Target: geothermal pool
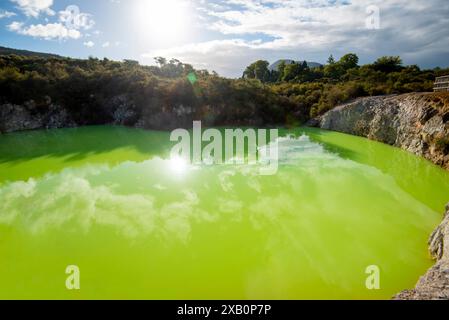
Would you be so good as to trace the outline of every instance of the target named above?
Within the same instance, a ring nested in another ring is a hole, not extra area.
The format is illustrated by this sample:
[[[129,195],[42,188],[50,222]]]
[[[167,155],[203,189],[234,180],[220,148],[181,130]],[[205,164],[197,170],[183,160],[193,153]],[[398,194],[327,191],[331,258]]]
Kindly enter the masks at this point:
[[[282,131],[279,150],[280,160],[278,174],[271,176],[260,176],[254,166],[205,166],[178,165],[169,159],[169,133],[114,127],[101,126],[83,128],[17,133],[0,136],[0,299],[117,299],[388,299],[397,292],[412,287],[431,264],[426,245],[429,235],[441,220],[444,206],[449,200],[449,174],[431,163],[400,150],[361,138],[325,131],[303,128]],[[380,290],[367,290],[365,269],[373,264],[379,267]],[[68,290],[66,268],[74,264],[80,269],[80,290]]]

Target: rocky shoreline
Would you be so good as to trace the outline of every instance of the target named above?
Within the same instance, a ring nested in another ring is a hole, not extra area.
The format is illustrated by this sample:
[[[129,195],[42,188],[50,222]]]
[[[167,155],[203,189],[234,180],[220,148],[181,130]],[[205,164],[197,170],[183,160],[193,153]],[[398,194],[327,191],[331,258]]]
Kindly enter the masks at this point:
[[[333,109],[321,117],[310,121],[307,125],[364,137],[392,145],[406,150],[423,157],[444,168],[449,170],[449,93],[414,93],[401,95],[362,98]],[[404,291],[395,296],[394,299],[401,300],[410,300],[449,299],[449,203],[443,221],[432,234],[429,241],[429,250],[436,263],[419,281],[414,289]]]
[[[414,290],[406,290],[393,297],[397,300],[449,300],[449,203],[446,207],[446,213],[443,221],[432,234],[429,241],[429,249],[432,256],[436,261],[436,263],[425,275],[421,277]]]

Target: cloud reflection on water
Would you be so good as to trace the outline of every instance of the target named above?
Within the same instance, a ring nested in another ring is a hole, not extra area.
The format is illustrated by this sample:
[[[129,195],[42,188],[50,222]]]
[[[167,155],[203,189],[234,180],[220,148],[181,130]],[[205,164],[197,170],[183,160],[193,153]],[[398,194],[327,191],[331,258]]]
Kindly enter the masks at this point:
[[[304,224],[303,212],[325,215],[335,209],[333,201],[338,201],[340,184],[355,186],[364,184],[406,206],[413,202],[416,212],[423,216],[430,210],[398,188],[393,179],[374,168],[341,158],[335,154],[325,151],[323,147],[304,135],[298,138],[291,137],[279,138],[280,172],[275,176],[265,177],[259,176],[257,168],[252,166],[206,166],[201,169],[183,168],[183,178],[179,180],[179,174],[171,161],[156,158],[142,162],[125,162],[117,166],[95,165],[65,170],[57,174],[50,174],[42,178],[5,184],[0,187],[0,224],[16,226],[37,234],[52,228],[88,232],[93,225],[112,227],[124,236],[133,238],[151,234],[164,239],[177,239],[185,244],[190,240],[193,223],[211,223],[230,218],[235,221],[248,218],[255,228],[279,229],[279,225],[291,220]],[[370,185],[377,181],[382,183]],[[328,189],[337,186],[335,190]]]

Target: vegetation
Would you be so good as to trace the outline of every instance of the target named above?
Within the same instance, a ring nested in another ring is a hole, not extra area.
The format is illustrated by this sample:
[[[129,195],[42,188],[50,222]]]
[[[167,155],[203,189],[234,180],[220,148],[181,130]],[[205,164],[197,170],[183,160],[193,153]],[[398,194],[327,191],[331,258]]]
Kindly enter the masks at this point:
[[[25,50],[14,49],[0,46],[0,56],[10,55],[29,56],[39,57],[46,58],[62,58],[61,56],[53,54],[47,53],[37,52]]]
[[[249,124],[256,125],[283,123],[287,115],[294,107],[293,103],[287,98],[280,96],[259,81],[226,79],[204,70],[195,70],[192,66],[173,59],[169,61],[163,58],[155,58],[159,66],[141,66],[137,61],[127,60],[121,62],[91,58],[87,60],[81,60],[66,58],[46,58],[10,55],[0,57],[0,104],[10,103],[23,105],[32,99],[35,106],[34,112],[45,112],[54,104],[60,105],[67,109],[77,124],[101,124],[113,121],[115,107],[113,102],[117,97],[126,96],[127,104],[131,106],[135,115],[131,122],[144,118],[149,119],[177,117],[182,110],[189,110],[191,118],[208,119],[211,125]],[[174,119],[160,119],[166,122]]]
[[[295,104],[296,114],[302,114],[305,118],[319,116],[337,105],[358,97],[413,92],[424,92],[433,91],[433,85],[435,77],[449,73],[449,69],[422,70],[416,65],[404,66],[400,57],[381,57],[371,64],[359,66],[359,59],[356,54],[350,53],[343,56],[337,62],[331,54],[326,65],[318,68],[310,68],[304,63],[280,64],[277,71],[269,71],[267,61],[258,61],[248,67],[243,75],[243,79],[256,79],[268,85],[276,94],[286,97]],[[258,70],[257,74],[251,70]]]
[[[161,57],[156,58],[157,66],[141,66],[137,61],[127,60],[122,62],[92,58],[82,60],[59,57],[6,55],[0,57],[0,105],[10,103],[23,105],[32,99],[35,113],[47,111],[55,104],[63,106],[78,124],[104,124],[114,120],[114,99],[124,95],[133,110],[134,118],[128,119],[132,124],[139,119],[163,119],[162,115],[169,115],[173,118],[183,110],[190,110],[190,118],[207,120],[209,125],[249,125],[298,124],[323,113],[339,104],[358,97],[411,92],[432,91],[434,77],[449,73],[449,69],[420,70],[419,66],[403,66],[400,57],[383,57],[371,64],[360,66],[357,55],[350,53],[342,57],[337,61],[331,56],[325,66],[310,69],[306,63],[281,63],[277,70],[269,70],[269,63],[260,59],[246,68],[241,79],[227,79],[205,70],[195,70],[192,66],[173,59],[168,61]],[[163,128],[165,122],[161,120],[159,125]]]
[[[436,140],[436,145],[438,149],[439,150],[446,154],[449,153],[449,138],[447,137],[441,137]]]

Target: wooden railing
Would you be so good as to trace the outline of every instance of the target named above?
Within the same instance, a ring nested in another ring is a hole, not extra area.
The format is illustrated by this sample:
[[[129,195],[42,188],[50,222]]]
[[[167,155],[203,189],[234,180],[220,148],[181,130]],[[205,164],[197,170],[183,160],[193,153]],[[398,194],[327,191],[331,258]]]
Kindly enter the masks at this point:
[[[435,81],[434,87],[434,91],[436,92],[449,91],[449,76],[444,76],[440,77],[437,77]]]

